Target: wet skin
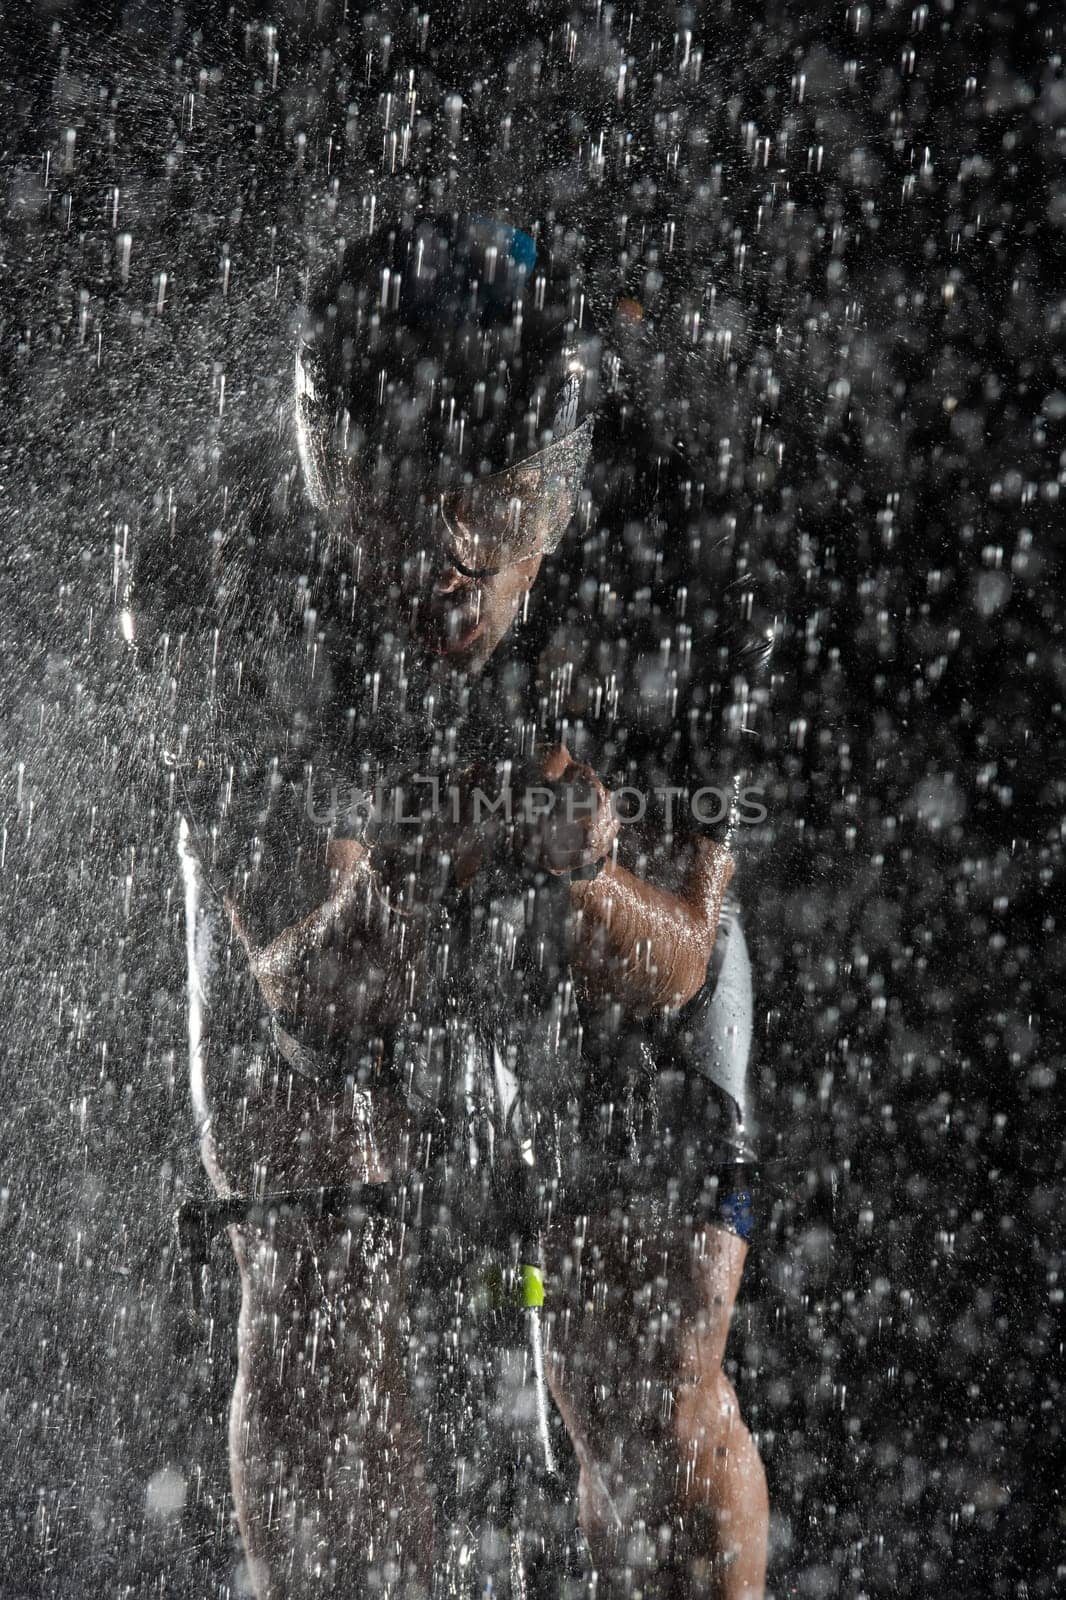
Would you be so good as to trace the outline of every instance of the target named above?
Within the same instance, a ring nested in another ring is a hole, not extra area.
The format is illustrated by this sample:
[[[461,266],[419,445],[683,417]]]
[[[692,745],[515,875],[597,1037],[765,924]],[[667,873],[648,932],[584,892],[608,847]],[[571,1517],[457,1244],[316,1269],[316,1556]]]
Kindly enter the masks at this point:
[[[542,557],[533,557],[516,565],[504,567],[480,578],[468,575],[446,562],[433,572],[431,588],[416,610],[416,626],[425,649],[475,673],[481,669],[509,631],[539,573]]]
[[[548,1239],[550,1383],[579,1459],[581,1519],[601,1574],[599,1593],[612,1596],[633,1559],[653,1561],[661,1595],[759,1596],[763,1586],[767,1513],[763,1470],[721,1363],[747,1249],[726,1230],[605,1215],[558,1225]],[[260,1599],[359,1592],[352,1566],[389,1561],[406,1574],[413,1594],[428,1582],[434,1511],[420,1468],[415,1405],[407,1391],[403,1243],[387,1223],[281,1219],[269,1230],[244,1225],[230,1230],[242,1277],[238,1378],[231,1414],[231,1470],[250,1576]],[[419,991],[428,935],[417,904],[397,905],[368,852],[350,840],[329,848],[330,892],[302,921],[253,946],[237,905],[229,905],[233,932],[270,1007],[344,1031],[396,1021]],[[237,1085],[220,1069],[216,1116],[204,1139],[204,1162],[219,1193],[267,1191],[337,1182],[380,1182],[417,1164],[418,1129],[407,1105],[382,1091],[328,1093],[282,1064]],[[703,982],[733,862],[706,840],[689,853],[677,894],[652,887],[612,859],[595,880],[571,885],[570,958],[590,1003],[615,1002],[633,1019],[691,998]],[[476,673],[505,637],[540,569],[537,558],[476,578],[445,564],[402,574],[413,624],[426,649]],[[568,828],[531,836],[527,849],[553,872],[599,860],[613,845],[618,827],[597,776],[559,747],[542,758],[545,783],[578,787],[597,801]],[[493,841],[468,829],[454,851],[457,878],[475,879]],[[658,1536],[663,1526],[676,1530],[671,1547]]]

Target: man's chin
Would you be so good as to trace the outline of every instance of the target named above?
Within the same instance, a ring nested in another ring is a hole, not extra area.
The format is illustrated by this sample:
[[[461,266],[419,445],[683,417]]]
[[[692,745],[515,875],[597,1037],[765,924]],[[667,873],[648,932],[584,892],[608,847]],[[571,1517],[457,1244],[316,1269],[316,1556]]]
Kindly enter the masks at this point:
[[[457,670],[472,674],[480,671],[494,651],[497,641],[493,639],[482,625],[467,636],[454,640],[446,640],[437,635],[419,636],[421,647],[426,658]]]

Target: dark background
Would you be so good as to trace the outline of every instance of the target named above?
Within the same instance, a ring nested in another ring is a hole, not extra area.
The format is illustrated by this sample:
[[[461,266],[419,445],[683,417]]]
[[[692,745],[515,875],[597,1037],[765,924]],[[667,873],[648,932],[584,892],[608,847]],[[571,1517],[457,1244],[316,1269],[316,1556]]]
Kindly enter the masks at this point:
[[[767,1464],[773,1509],[771,1589],[778,1595],[1050,1595],[1062,1590],[1060,1279],[1063,755],[1062,498],[1066,475],[1063,248],[1066,225],[1066,81],[1052,9],[987,3],[651,6],[585,6],[423,8],[314,6],[290,4],[3,7],[2,306],[0,889],[5,935],[0,1193],[4,1326],[0,1355],[0,1593],[231,1596],[241,1593],[224,1451],[232,1301],[206,1331],[187,1320],[168,1229],[176,1196],[200,1182],[184,1096],[181,926],[168,822],[130,781],[130,665],[112,636],[116,554],[167,494],[188,505],[224,450],[283,413],[293,316],[305,274],[343,237],[413,201],[472,200],[523,219],[574,219],[618,253],[618,217],[645,245],[626,282],[670,338],[671,308],[694,290],[715,333],[709,524],[744,542],[779,625],[769,754],[770,816],[742,870],[756,963],[767,1163],[760,1236],[730,1348],[743,1403]],[[688,368],[676,351],[667,365],[675,413]]]

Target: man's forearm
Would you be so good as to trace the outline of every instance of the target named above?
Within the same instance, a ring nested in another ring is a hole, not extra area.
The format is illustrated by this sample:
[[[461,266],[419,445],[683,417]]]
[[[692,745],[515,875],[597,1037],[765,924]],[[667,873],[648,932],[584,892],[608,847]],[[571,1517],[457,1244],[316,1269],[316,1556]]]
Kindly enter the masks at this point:
[[[234,928],[245,947],[251,968],[269,1008],[298,1022],[310,1042],[320,1043],[355,1026],[394,1021],[407,1003],[411,964],[418,958],[423,932],[421,920],[398,908],[383,889],[365,852],[352,842],[342,841],[333,864],[336,875],[332,894],[300,921],[285,928],[265,945],[253,946],[235,906],[229,908]]]
[[[618,1001],[626,1011],[638,1014],[685,1004],[702,987],[713,948],[723,899],[735,867],[728,851],[708,840],[700,840],[680,894],[658,888],[614,862],[608,862],[595,879],[572,885],[570,902],[578,914],[573,931],[572,960],[597,1001]]]

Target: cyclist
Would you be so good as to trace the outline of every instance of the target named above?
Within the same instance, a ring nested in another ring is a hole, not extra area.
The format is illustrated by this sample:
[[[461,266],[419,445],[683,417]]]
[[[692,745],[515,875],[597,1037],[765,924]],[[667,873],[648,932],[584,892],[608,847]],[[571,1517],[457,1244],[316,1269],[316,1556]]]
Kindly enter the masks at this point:
[[[257,464],[218,484],[219,526],[204,546],[203,591],[157,649],[175,732],[168,749],[186,894],[192,1091],[205,1167],[218,1194],[237,1197],[370,1186],[435,1166],[475,1192],[507,1146],[530,1170],[550,1280],[548,1381],[578,1457],[580,1518],[605,1593],[628,1586],[637,1567],[644,1593],[761,1594],[768,1513],[762,1468],[721,1363],[751,1225],[750,967],[730,884],[734,864],[727,844],[682,819],[624,829],[574,720],[561,738],[559,686],[576,663],[530,592],[583,502],[597,409],[608,445],[627,450],[617,364],[591,322],[594,297],[571,240],[544,243],[499,222],[456,216],[386,227],[345,251],[312,292],[296,361],[295,432],[299,466],[256,497]],[[268,1228],[253,1211],[230,1229],[243,1283],[230,1441],[234,1491],[251,1581],[259,1597],[349,1590],[352,1566],[417,1592],[430,1585],[435,1511],[425,1466],[427,1424],[446,1432],[446,1408],[412,1354],[423,1334],[409,1237],[399,1224],[322,1201],[317,1214],[284,1211]],[[165,580],[147,561],[133,593]]]

